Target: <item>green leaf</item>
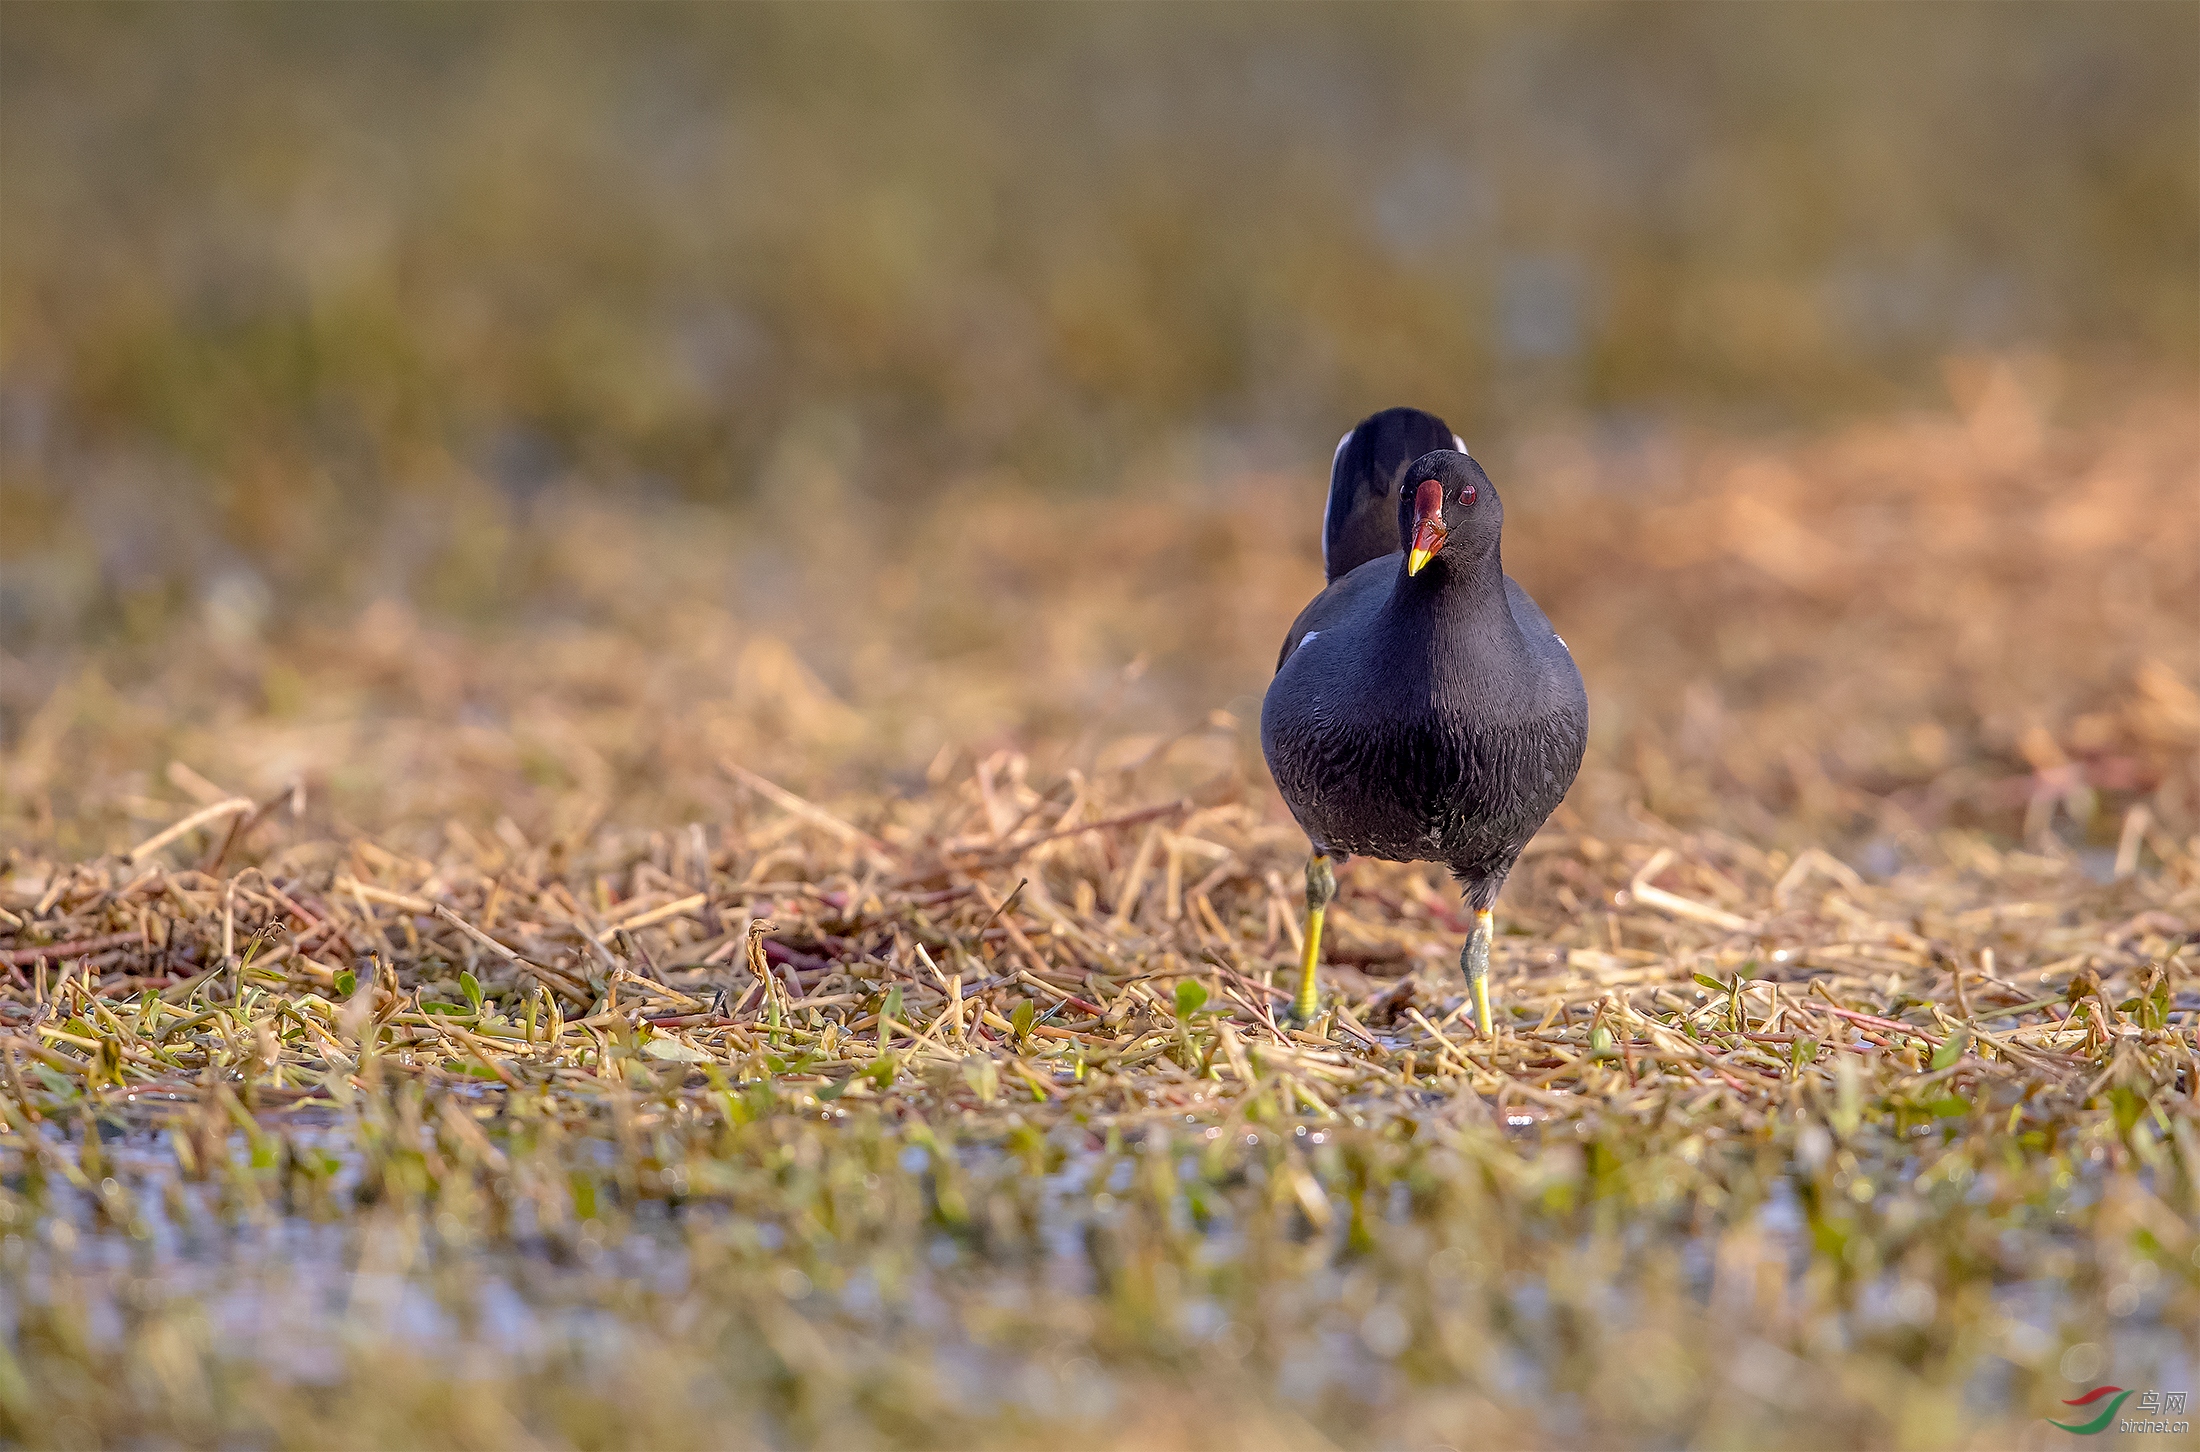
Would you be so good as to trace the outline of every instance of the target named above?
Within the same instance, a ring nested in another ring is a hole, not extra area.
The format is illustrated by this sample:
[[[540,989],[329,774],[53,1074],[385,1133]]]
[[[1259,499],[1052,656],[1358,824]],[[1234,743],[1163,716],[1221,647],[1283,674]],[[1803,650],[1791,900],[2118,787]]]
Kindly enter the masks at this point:
[[[1177,984],[1174,991],[1175,1013],[1179,1022],[1188,1021],[1207,1000],[1207,992],[1203,984],[1195,979],[1184,979]]]
[[[1010,1015],[1010,1022],[1019,1042],[1029,1038],[1036,1014],[1036,1006],[1033,1000],[1026,998],[1019,1002]]]
[[[335,991],[340,997],[349,998],[355,993],[357,984],[356,973],[350,970],[344,970],[337,973],[334,982]]]
[[[1951,1067],[1961,1058],[1970,1038],[1967,1032],[1959,1031],[1950,1036],[1932,1055],[1929,1062],[1929,1070],[1937,1071]]]
[[[75,1081],[59,1073],[44,1063],[35,1063],[30,1066],[33,1073],[50,1092],[66,1097],[75,1097],[79,1091],[79,1087]]]
[[[2171,1008],[2166,975],[2145,998],[2137,1001],[2137,1016],[2141,1029],[2158,1030],[2164,1027]]]
[[[472,1009],[462,1005],[439,1002],[425,1002],[420,1005],[423,1013],[445,1016],[461,1016],[470,1014]]]
[[[473,1009],[478,1011],[483,1001],[483,992],[478,981],[470,971],[462,971],[459,976],[459,982],[462,992]]]
[[[673,1037],[652,1038],[644,1047],[643,1052],[647,1057],[659,1060],[687,1063],[700,1063],[708,1061],[709,1056],[699,1049]]]
[[[989,1054],[973,1053],[965,1057],[962,1066],[962,1076],[983,1103],[992,1104],[998,1096],[999,1086],[998,1066]]]
[[[1936,1118],[1952,1118],[1964,1116],[1971,1111],[1972,1103],[1963,1097],[1950,1095],[1931,1102],[1927,1107]]]
[[[1793,1063],[1798,1068],[1814,1063],[1819,1050],[1819,1042],[1812,1038],[1798,1038],[1791,1046]]]
[[[1730,985],[1702,973],[1696,973],[1692,975],[1697,984],[1709,991],[1723,994],[1731,992]]]
[[[2119,1085],[2112,1089],[2109,1096],[2119,1134],[2128,1138],[2146,1108],[2146,1098],[2131,1088]]]
[[[882,1018],[891,1018],[898,1023],[902,1022],[902,1008],[903,998],[902,987],[897,983],[888,990],[880,1012]]]

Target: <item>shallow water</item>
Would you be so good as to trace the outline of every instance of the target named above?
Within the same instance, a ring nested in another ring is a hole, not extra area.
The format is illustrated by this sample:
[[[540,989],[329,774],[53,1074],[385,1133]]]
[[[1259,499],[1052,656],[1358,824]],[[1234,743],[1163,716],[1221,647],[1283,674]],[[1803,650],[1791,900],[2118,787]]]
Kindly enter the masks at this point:
[[[2099,1361],[2121,1383],[2180,1388],[2192,1382],[2191,1280],[2141,1258],[2106,1285],[2097,1210],[2115,1184],[2106,1161],[2085,1160],[2047,1204],[2006,1206],[1995,1227],[1967,1227],[2003,1189],[1986,1169],[1937,1208],[1904,1199],[1938,1145],[1901,1143],[1857,1170],[1885,1188],[1856,1204],[1891,1250],[1866,1253],[1840,1289],[1812,1218],[1810,1179],[1793,1163],[1759,1183],[1746,1210],[1708,1213],[1704,1186],[1680,1194],[1685,1152],[1622,1220],[1520,1193],[1505,1224],[1465,1212],[1476,1181],[1506,1164],[1441,1149],[1410,1150],[1396,1177],[1364,1194],[1357,1245],[1345,1157],[1370,1153],[1366,1130],[1156,1125],[1118,1144],[1065,1124],[1046,1136],[1052,1162],[1036,1171],[997,1139],[920,1143],[873,1127],[805,1124],[744,1166],[780,1177],[761,1202],[645,1197],[577,1221],[548,1214],[505,1175],[457,1175],[428,1203],[376,1201],[373,1167],[349,1121],[323,1114],[286,1125],[283,1155],[328,1155],[320,1221],[272,1192],[247,1204],[235,1175],[193,1181],[180,1173],[171,1131],[140,1127],[100,1141],[105,1184],[87,1194],[50,1179],[35,1214],[24,1174],[13,1174],[0,1256],[0,1339],[19,1348],[67,1322],[86,1364],[143,1355],[152,1330],[184,1321],[202,1329],[211,1361],[267,1385],[344,1390],[389,1354],[432,1365],[443,1383],[497,1397],[545,1376],[612,1395],[638,1362],[675,1360],[706,1379],[730,1355],[729,1295],[766,1340],[819,1336],[857,1364],[905,1366],[966,1425],[1096,1423],[1173,1366],[1300,1411],[1347,1442],[1373,1427],[1419,1425],[1378,1409],[1469,1394],[1550,1438],[1686,1442],[1703,1423],[1678,1410],[1631,1428],[1616,1418],[1626,1397],[1584,1382],[1585,1369],[1648,1346],[1679,1356],[1697,1414],[1736,1394],[1755,1409],[1742,1422],[1788,1436],[1787,1419],[1822,1409],[1843,1365],[1935,1379],[1961,1422],[1997,1426],[2054,1375]],[[908,1199],[906,1215],[821,1234],[797,1161],[826,1174],[863,1139],[858,1199]],[[1560,1187],[1581,1153],[1564,1126],[1503,1149]],[[603,1136],[562,1142],[565,1172],[615,1177],[621,1152]],[[1863,1426],[1889,1410],[1852,1390],[1840,1405]],[[1722,1341],[1717,1358],[1671,1348],[1674,1334]],[[224,1146],[232,1166],[252,1163],[252,1142],[235,1132]],[[1290,1176],[1317,1176],[1318,1225]],[[960,1221],[940,1209],[956,1193],[975,1208]],[[421,1127],[411,1149],[438,1154],[437,1133]],[[775,1422],[794,1442],[808,1423]]]

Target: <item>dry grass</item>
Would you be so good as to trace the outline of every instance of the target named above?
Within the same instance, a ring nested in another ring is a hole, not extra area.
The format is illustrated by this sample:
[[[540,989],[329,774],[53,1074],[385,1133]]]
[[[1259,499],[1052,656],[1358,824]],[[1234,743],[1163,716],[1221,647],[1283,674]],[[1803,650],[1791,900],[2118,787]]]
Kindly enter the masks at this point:
[[[2182,1388],[2200,1319],[2200,1124],[2190,940],[2200,919],[2200,742],[2188,413],[2149,405],[2088,431],[2046,427],[2007,371],[1981,375],[1969,412],[1744,453],[1708,444],[1615,459],[1549,441],[1500,466],[1511,563],[1577,648],[1599,726],[1577,795],[1526,856],[1500,908],[1494,1040],[1458,1017],[1456,899],[1433,868],[1354,862],[1331,920],[1337,1008],[1304,1034],[1283,1030],[1303,852],[1247,744],[1266,653],[1309,583],[1301,481],[1038,507],[978,486],[931,523],[790,511],[771,555],[708,523],[545,519],[497,559],[561,618],[467,635],[384,605],[355,628],[256,635],[232,621],[102,658],[17,663],[52,683],[10,746],[0,1036],[5,1085],[0,1431],[22,1443],[1080,1445],[1599,1443],[2017,1445],[2078,1381]]]

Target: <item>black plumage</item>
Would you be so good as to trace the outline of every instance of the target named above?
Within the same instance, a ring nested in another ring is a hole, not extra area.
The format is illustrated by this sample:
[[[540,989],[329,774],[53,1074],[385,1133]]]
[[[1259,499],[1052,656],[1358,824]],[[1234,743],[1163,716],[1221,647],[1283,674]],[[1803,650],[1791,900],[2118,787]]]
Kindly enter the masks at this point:
[[[1400,488],[1407,467],[1423,454],[1449,447],[1465,452],[1464,443],[1437,417],[1411,408],[1394,408],[1371,415],[1343,436],[1334,453],[1322,537],[1325,577],[1332,583],[1367,561],[1400,552],[1398,518]]]
[[[1484,471],[1437,418],[1409,410],[1392,410],[1364,422],[1342,442],[1334,462],[1324,539],[1330,583],[1302,612],[1289,631],[1262,713],[1262,746],[1280,792],[1312,842],[1307,949],[1297,1011],[1312,1016],[1322,910],[1334,889],[1328,862],[1346,855],[1442,862],[1457,875],[1477,924],[1462,955],[1483,1033],[1490,1030],[1485,984],[1492,904],[1522,849],[1561,801],[1578,771],[1588,731],[1585,688],[1571,654],[1534,601],[1502,570],[1502,503]],[[1377,513],[1387,516],[1382,553],[1371,554]],[[1399,457],[1435,437],[1442,445]]]

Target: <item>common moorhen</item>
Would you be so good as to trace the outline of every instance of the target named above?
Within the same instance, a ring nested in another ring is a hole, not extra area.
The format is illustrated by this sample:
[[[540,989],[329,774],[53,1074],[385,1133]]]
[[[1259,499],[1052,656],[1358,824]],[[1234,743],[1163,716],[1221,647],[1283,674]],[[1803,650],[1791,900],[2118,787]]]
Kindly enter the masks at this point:
[[[1475,922],[1461,957],[1481,1035],[1492,1034],[1487,984],[1494,901],[1519,854],[1569,790],[1583,756],[1587,731],[1586,688],[1568,649],[1536,603],[1504,572],[1500,556],[1502,502],[1483,469],[1441,421],[1417,410],[1392,409],[1366,419],[1343,438],[1334,457],[1324,532],[1325,589],[1300,613],[1287,635],[1262,712],[1262,748],[1281,794],[1311,841],[1303,965],[1292,1013],[1303,1023],[1316,1012],[1322,916],[1336,889],[1332,864],[1354,853],[1388,860],[1444,862],[1460,881]]]

